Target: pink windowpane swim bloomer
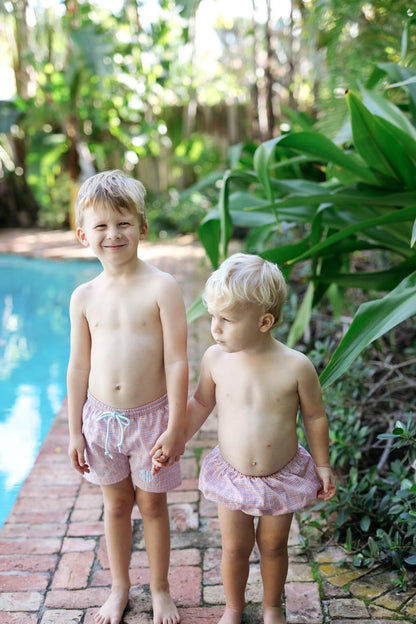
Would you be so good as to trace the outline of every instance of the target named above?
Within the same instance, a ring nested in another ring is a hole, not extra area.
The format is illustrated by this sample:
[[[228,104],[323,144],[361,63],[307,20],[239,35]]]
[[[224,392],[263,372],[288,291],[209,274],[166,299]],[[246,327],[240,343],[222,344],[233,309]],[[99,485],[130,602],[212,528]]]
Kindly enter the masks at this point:
[[[315,465],[311,456],[300,444],[296,453],[292,460],[279,471],[271,475],[263,477],[246,475],[235,470],[222,456],[218,445],[205,457],[202,465],[199,481],[199,488],[207,499],[219,503],[232,510],[240,510],[249,515],[257,516],[272,515],[282,515],[300,510],[312,502],[316,498],[318,490],[321,489],[321,482],[316,472]]]
[[[83,409],[83,432],[86,442],[86,459],[91,471],[84,475],[87,480],[98,485],[108,485],[119,483],[131,474],[133,484],[143,490],[150,492],[166,492],[175,488],[181,484],[180,462],[176,462],[170,466],[166,466],[156,475],[151,475],[152,463],[150,451],[160,435],[166,430],[168,422],[168,399],[166,395],[138,408],[117,409],[107,406],[88,393]]]

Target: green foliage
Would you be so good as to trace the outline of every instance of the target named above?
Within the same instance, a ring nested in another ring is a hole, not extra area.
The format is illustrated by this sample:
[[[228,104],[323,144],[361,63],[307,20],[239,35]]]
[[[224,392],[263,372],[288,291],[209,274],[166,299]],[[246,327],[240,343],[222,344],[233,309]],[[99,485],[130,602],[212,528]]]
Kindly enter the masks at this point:
[[[416,256],[413,248],[416,226],[416,130],[398,107],[382,98],[379,93],[363,89],[362,97],[366,104],[355,94],[348,92],[346,97],[350,113],[351,137],[340,147],[323,135],[313,130],[288,133],[260,145],[253,151],[242,146],[239,158],[223,176],[217,206],[204,218],[199,229],[199,236],[214,267],[227,255],[229,242],[236,228],[246,228],[249,250],[280,265],[290,280],[294,274],[294,267],[302,267],[302,280],[310,282],[288,338],[289,346],[295,345],[308,325],[313,309],[326,297],[337,316],[343,308],[345,288],[357,288],[365,292],[379,291],[386,294],[359,307],[350,326],[320,378],[324,386],[332,383],[343,374],[356,358],[369,344],[414,313],[416,302]],[[351,269],[359,253],[377,251],[388,257],[388,266],[380,271]],[[285,242],[281,232],[290,229],[296,232],[292,243]],[[414,96],[409,91],[409,102]]]
[[[352,563],[359,567],[370,567],[376,563],[385,562],[393,566],[399,573],[397,585],[399,589],[405,590],[408,573],[406,567],[416,565],[416,512],[415,505],[416,483],[414,479],[414,469],[416,457],[416,424],[410,416],[407,424],[397,421],[392,432],[378,435],[378,440],[392,440],[390,452],[395,458],[390,462],[387,470],[382,472],[376,464],[363,473],[357,467],[364,441],[369,432],[367,427],[354,427],[350,429],[351,419],[344,421],[343,437],[339,438],[336,432],[331,444],[337,460],[344,462],[344,439],[350,442],[350,468],[347,481],[338,485],[337,496],[325,504],[320,503],[311,509],[311,514],[304,517],[304,526],[320,530],[329,523],[334,529],[333,538],[338,542],[343,543],[347,552],[353,553]],[[321,520],[311,519],[315,513],[319,513]]]

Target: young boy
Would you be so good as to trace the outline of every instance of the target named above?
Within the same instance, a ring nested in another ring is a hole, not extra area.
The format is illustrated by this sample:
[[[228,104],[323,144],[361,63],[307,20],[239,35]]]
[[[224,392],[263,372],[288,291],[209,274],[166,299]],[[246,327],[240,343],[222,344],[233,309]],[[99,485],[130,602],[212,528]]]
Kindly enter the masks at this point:
[[[188,423],[185,438],[189,439],[200,427],[217,404],[219,445],[203,460],[200,477],[200,488],[207,499],[217,502],[222,539],[222,574],[227,606],[219,624],[240,624],[245,604],[245,589],[249,571],[249,557],[256,540],[260,552],[264,597],[264,624],[281,624],[285,622],[281,602],[288,565],[287,543],[293,512],[302,508],[318,497],[326,501],[335,495],[335,480],[329,464],[328,425],[317,374],[308,358],[272,337],[270,330],[281,321],[282,306],[286,297],[286,285],[280,270],[273,264],[253,255],[235,254],[226,260],[208,279],[204,292],[204,299],[211,318],[211,332],[217,344],[208,348],[202,360],[200,377],[196,391],[188,404]],[[296,424],[298,408],[301,413],[313,459],[298,443]],[[163,472],[166,458],[161,448],[153,454],[154,473]],[[256,515],[259,519],[256,529],[254,522]]]
[[[148,230],[144,202],[145,190],[142,184],[118,171],[108,171],[92,176],[81,186],[76,203],[76,235],[82,244],[90,247],[102,264],[103,270],[96,278],[75,289],[70,302],[71,332],[71,349],[67,378],[70,441],[69,454],[73,467],[90,481],[100,485],[103,493],[105,535],[112,579],[111,594],[95,616],[95,624],[120,624],[128,600],[130,584],[129,567],[132,534],[131,513],[136,501],[143,520],[144,535],[151,573],[151,591],[155,624],[176,624],[181,620],[169,592],[168,577],[170,538],[166,492],[181,483],[179,457],[183,452],[188,376],[186,349],[187,330],[184,303],[178,286],[172,277],[138,258],[138,243],[145,238]],[[152,475],[151,449],[156,442],[163,450],[167,466],[166,474]]]

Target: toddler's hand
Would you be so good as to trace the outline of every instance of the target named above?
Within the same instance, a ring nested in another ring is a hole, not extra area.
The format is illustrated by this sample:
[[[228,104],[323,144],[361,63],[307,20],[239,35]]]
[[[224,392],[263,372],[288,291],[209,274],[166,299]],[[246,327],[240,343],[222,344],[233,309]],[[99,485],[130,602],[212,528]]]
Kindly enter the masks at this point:
[[[322,500],[327,501],[334,497],[336,493],[336,480],[331,467],[323,466],[317,466],[316,469],[318,475],[322,483],[322,488],[318,492],[317,497]]]
[[[163,453],[161,449],[158,449],[154,454],[152,457],[152,472],[151,470],[152,475],[154,475],[158,474],[163,467],[167,461],[168,459]]]

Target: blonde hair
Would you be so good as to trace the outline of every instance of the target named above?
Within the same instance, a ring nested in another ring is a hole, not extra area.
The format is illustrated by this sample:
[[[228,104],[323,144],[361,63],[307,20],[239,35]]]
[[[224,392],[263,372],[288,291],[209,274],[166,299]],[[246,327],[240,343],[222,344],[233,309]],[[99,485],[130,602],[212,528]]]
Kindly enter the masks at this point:
[[[219,268],[207,280],[203,294],[204,304],[215,301],[222,308],[227,308],[240,303],[254,303],[264,308],[264,311],[273,314],[275,321],[274,326],[282,322],[282,308],[287,296],[286,282],[279,268],[274,264],[255,255],[250,254],[236,253],[224,261]]]
[[[141,182],[130,177],[119,170],[111,170],[99,173],[88,178],[80,187],[75,205],[75,222],[77,227],[81,227],[83,222],[83,216],[86,209],[90,207],[97,208],[95,207],[104,205],[119,212],[126,209],[130,212],[139,216],[139,223],[141,228],[146,222],[146,209],[144,199],[146,192],[145,188]]]

